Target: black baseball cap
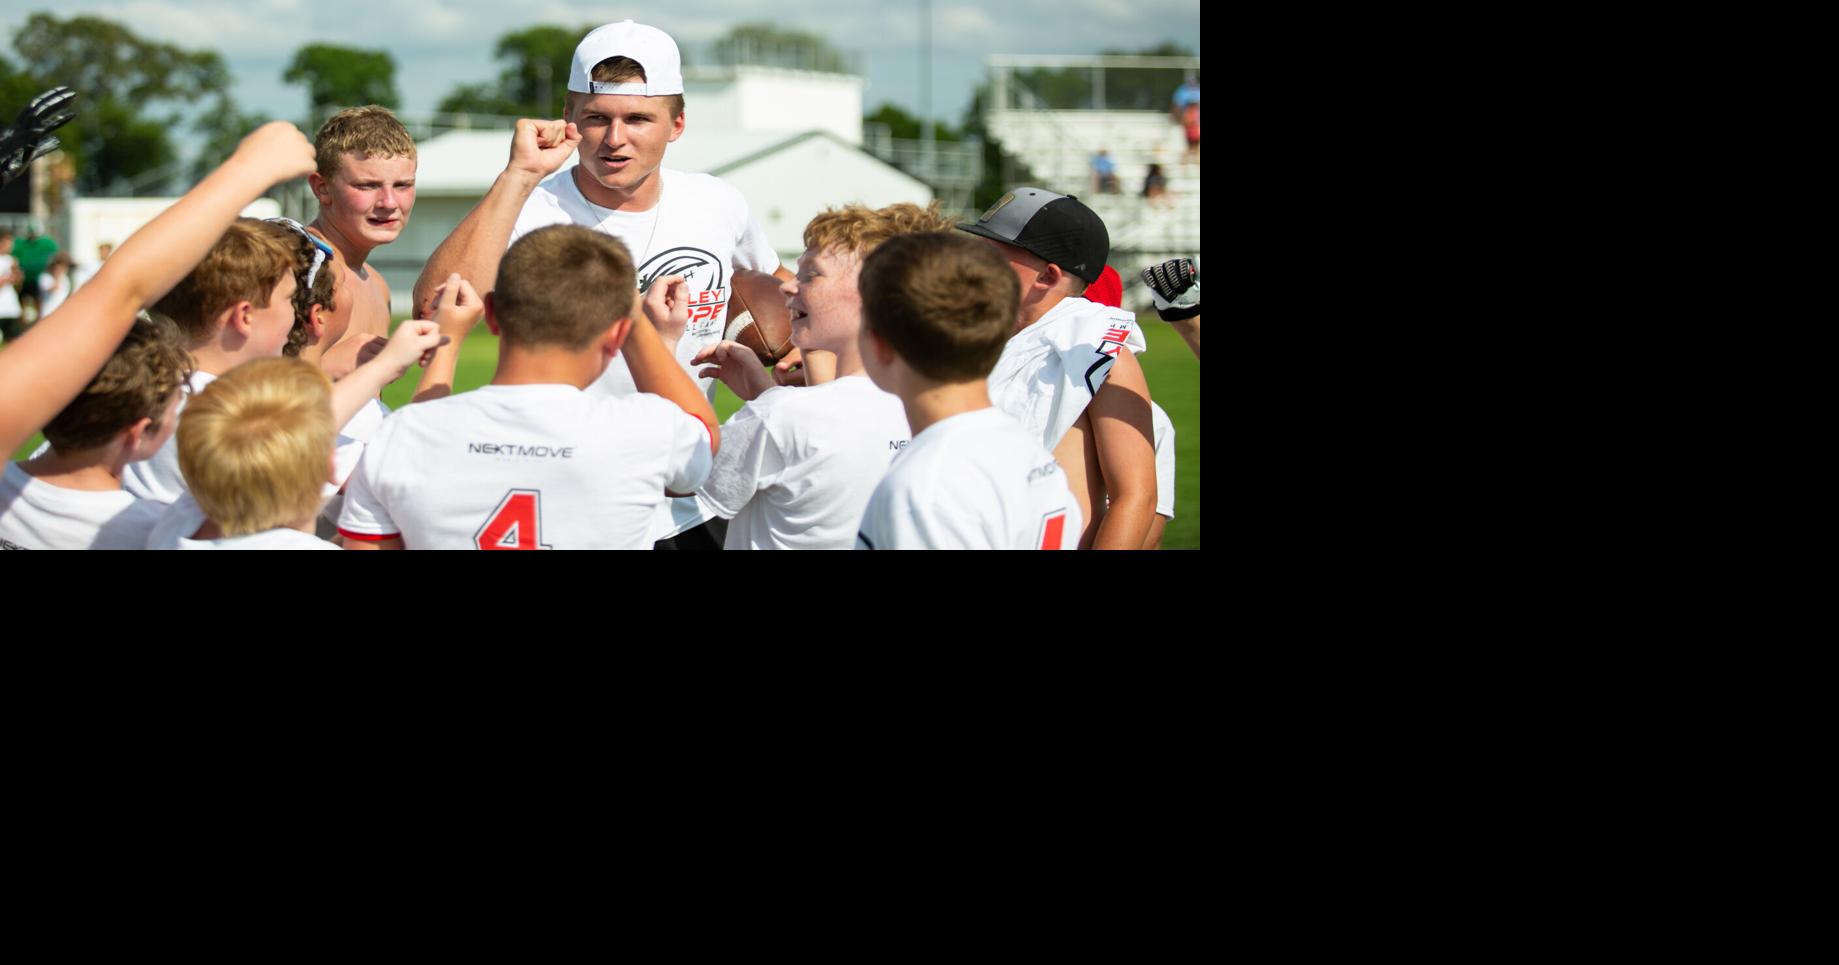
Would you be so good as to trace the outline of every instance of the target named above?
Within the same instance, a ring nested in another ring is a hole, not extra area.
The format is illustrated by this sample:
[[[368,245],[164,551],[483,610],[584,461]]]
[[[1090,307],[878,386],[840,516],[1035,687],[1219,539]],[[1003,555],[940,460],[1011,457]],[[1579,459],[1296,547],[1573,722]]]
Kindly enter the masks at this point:
[[[1109,236],[1103,221],[1075,197],[1056,194],[1036,187],[1021,187],[1012,190],[981,215],[976,224],[959,224],[957,228],[975,235],[1015,246],[1060,267],[1090,284],[1098,280],[1107,262],[1109,254]]]

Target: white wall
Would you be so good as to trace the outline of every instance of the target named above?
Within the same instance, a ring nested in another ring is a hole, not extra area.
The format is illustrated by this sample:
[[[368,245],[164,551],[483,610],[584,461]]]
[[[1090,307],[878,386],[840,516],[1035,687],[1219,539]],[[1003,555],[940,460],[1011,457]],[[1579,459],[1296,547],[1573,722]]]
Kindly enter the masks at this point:
[[[802,232],[811,217],[828,207],[858,202],[875,208],[905,200],[923,205],[932,201],[933,193],[925,184],[857,150],[820,136],[811,138],[743,168],[724,172],[722,177],[747,197],[751,212],[764,227],[775,249],[788,264],[803,250]]]
[[[96,257],[98,244],[106,242],[119,246],[131,235],[179,200],[175,198],[80,198],[72,201],[61,215],[57,233],[65,250],[77,264],[90,261]],[[279,205],[272,199],[260,198],[244,209],[242,216],[261,218],[275,217],[280,214]]]
[[[738,132],[795,134],[810,130],[825,130],[852,144],[862,144],[862,93],[866,82],[858,76],[762,67],[691,69],[685,83],[686,115],[689,124],[707,129]]]

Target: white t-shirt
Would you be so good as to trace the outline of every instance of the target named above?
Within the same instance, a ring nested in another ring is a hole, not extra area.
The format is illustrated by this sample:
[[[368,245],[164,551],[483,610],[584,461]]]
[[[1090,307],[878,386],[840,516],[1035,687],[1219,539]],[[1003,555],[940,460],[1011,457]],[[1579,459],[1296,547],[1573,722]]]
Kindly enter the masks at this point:
[[[39,318],[47,317],[65,301],[74,288],[68,275],[60,281],[48,269],[38,280],[40,299]]]
[[[190,538],[206,521],[207,517],[189,493],[183,493],[162,515],[147,541],[146,549],[158,550],[339,550],[338,546],[307,533],[288,528],[279,528],[242,536],[202,540]]]
[[[12,271],[18,262],[9,254],[0,255],[0,318],[19,318],[22,313],[22,307],[10,278]]]
[[[987,408],[950,417],[924,429],[902,452],[874,492],[858,530],[857,549],[1076,549],[1084,522],[1057,462],[1031,433],[997,408]]]
[[[357,467],[366,445],[391,411],[387,405],[373,398],[341,429],[335,442],[335,459],[336,481],[328,484],[325,490],[326,502],[320,513],[330,523],[336,525],[342,509],[343,496],[340,491]]]
[[[579,190],[571,164],[541,182],[522,208],[511,235],[512,243],[538,228],[560,224],[580,225],[614,236],[627,246],[633,260],[641,293],[658,277],[677,274],[689,280],[690,319],[675,353],[693,379],[700,367],[687,363],[701,348],[719,341],[725,328],[734,268],[745,268],[771,273],[781,265],[762,228],[750,215],[745,197],[718,177],[659,168],[663,188],[657,205],[645,212],[614,211],[591,203]],[[594,388],[612,395],[629,395],[637,392],[623,357],[616,357]],[[714,400],[714,379],[697,379],[699,386]]]
[[[1141,354],[1145,343],[1131,311],[1102,305],[1083,298],[1065,298],[1037,321],[1010,339],[987,380],[991,401],[1029,429],[1050,452],[1072,427],[1108,376],[1118,352],[1126,348]]]
[[[852,376],[814,387],[772,387],[741,409],[723,426],[721,452],[697,497],[711,513],[731,518],[724,549],[850,549],[864,509],[893,458],[907,445],[911,433],[901,399],[875,387],[867,376]]]
[[[158,504],[138,499],[123,491],[84,491],[56,486],[29,475],[19,463],[9,463],[0,477],[0,549],[52,550],[57,549],[143,549],[164,507]]]
[[[1174,515],[1176,463],[1175,440],[1175,430],[1169,417],[1159,405],[1152,401],[1151,409],[1157,485],[1157,514],[1172,519]]]
[[[173,503],[188,490],[179,465],[177,435],[176,430],[152,458],[129,464],[123,473],[123,488],[132,495],[166,505]],[[173,417],[179,419],[189,396],[197,394],[218,377],[202,371],[195,371],[190,380],[188,393],[181,398]]]
[[[348,538],[378,540],[400,536],[408,549],[504,549],[651,548],[651,523],[667,492],[692,493],[708,474],[711,459],[708,427],[670,402],[649,393],[614,399],[565,385],[543,384],[486,387],[393,412],[373,437],[347,487],[338,530]]]

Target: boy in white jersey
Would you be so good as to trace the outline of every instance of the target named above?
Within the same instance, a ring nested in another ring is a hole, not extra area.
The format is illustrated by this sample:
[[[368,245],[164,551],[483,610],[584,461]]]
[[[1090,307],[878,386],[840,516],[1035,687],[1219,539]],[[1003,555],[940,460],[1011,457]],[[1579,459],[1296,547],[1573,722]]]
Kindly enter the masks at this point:
[[[1144,349],[1133,313],[1104,307],[1080,296],[1099,278],[1110,250],[1104,221],[1075,198],[1024,186],[1008,193],[973,223],[958,228],[982,238],[1006,258],[1022,286],[1015,333],[987,380],[992,402],[1039,435],[1064,468],[1087,523],[1081,546],[1108,549],[1141,549],[1145,543],[1155,514],[1157,492],[1149,389],[1134,353]]]
[[[175,430],[179,398],[192,368],[175,325],[162,318],[145,317],[136,321],[124,340],[83,393],[44,427],[50,450],[24,463],[9,463],[0,484],[0,549],[143,549],[163,507],[122,491],[121,476],[127,464],[152,456]]]
[[[698,495],[706,509],[729,520],[724,549],[850,549],[862,512],[890,462],[911,437],[901,400],[876,387],[867,376],[858,345],[863,306],[856,282],[863,259],[892,237],[918,231],[948,231],[953,223],[936,210],[905,203],[878,210],[853,205],[820,213],[806,227],[797,277],[781,286],[789,301],[792,343],[802,350],[835,359],[836,379],[811,387],[779,387],[749,348],[727,341],[701,351],[695,360],[713,363],[709,373],[719,375],[747,404],[723,426],[726,447]]]
[[[310,534],[321,500],[321,488],[330,475],[335,434],[330,381],[320,369],[295,358],[264,358],[248,362],[212,381],[188,403],[177,433],[179,459],[189,492],[163,515],[147,543],[150,550],[251,549],[337,549],[334,545]]]
[[[497,371],[490,386],[418,404],[392,414],[373,438],[348,488],[339,528],[348,549],[491,549],[650,548],[652,520],[667,495],[689,495],[704,479],[719,442],[713,409],[678,363],[660,328],[674,341],[691,308],[682,278],[660,278],[646,295],[644,314],[633,312],[637,286],[630,257],[618,241],[585,228],[555,225],[529,234],[506,251],[495,291],[484,300],[487,322],[501,337]],[[586,391],[622,349],[641,393],[617,398]]]
[[[991,403],[985,380],[1013,332],[1020,285],[1004,260],[984,245],[963,237],[939,233],[892,238],[866,260],[860,278],[863,319],[859,348],[873,382],[901,399],[915,436],[873,493],[858,530],[858,549],[1075,549],[1079,541],[1081,514],[1056,460],[1031,432]]]
[[[197,367],[190,379],[190,393],[197,394],[220,375],[250,360],[282,356],[296,324],[295,294],[301,277],[296,274],[299,235],[290,228],[245,217],[232,223],[198,265],[153,307],[155,311],[172,319],[189,341],[188,349]],[[177,441],[170,438],[152,458],[128,466],[123,477],[123,488],[137,497],[171,505],[185,492],[185,481],[179,465]],[[340,381],[333,391],[333,408],[340,427],[349,421],[404,369],[376,364],[385,352]],[[429,353],[441,340],[434,322],[402,324],[389,344],[396,348],[395,356]]]

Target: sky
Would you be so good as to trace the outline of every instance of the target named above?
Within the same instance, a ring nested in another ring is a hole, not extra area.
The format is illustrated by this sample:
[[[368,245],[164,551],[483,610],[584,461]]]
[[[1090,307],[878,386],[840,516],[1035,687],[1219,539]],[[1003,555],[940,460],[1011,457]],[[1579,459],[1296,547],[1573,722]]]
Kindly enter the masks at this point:
[[[306,114],[305,88],[282,84],[280,75],[297,48],[316,41],[387,51],[394,57],[403,115],[428,115],[454,86],[494,79],[501,70],[491,51],[501,34],[538,24],[573,25],[630,18],[671,32],[695,64],[708,44],[735,24],[763,19],[765,9],[780,27],[817,33],[860,62],[870,85],[864,95],[865,113],[886,101],[919,113],[919,0],[866,0],[856,3],[781,0],[769,6],[754,0],[695,0],[693,16],[659,15],[658,8],[523,0],[64,0],[54,5],[28,0],[8,3],[0,16],[0,39],[7,57],[17,62],[11,39],[31,13],[42,11],[61,17],[96,15],[124,23],[140,35],[191,49],[215,48],[235,76],[235,100],[243,110],[294,120]],[[933,106],[937,118],[956,125],[984,73],[983,58],[991,54],[1091,54],[1105,48],[1135,50],[1170,41],[1198,50],[1199,0],[1009,0],[996,4],[933,0]]]

